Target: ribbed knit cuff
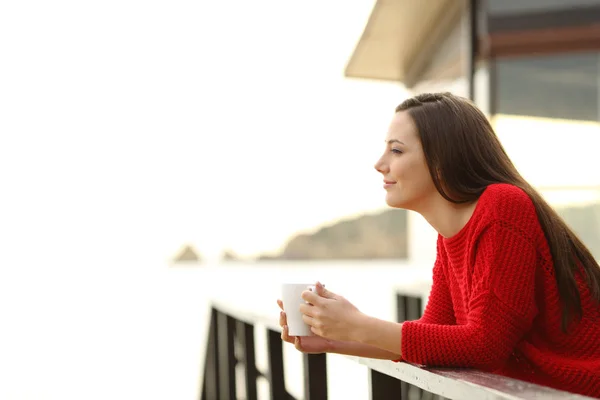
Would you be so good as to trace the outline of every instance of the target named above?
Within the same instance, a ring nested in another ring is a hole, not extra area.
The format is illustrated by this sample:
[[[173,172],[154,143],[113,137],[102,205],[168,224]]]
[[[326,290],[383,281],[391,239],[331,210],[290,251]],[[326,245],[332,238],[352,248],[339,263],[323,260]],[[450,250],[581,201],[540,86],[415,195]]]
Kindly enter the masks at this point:
[[[415,360],[410,360],[410,349],[414,350],[414,346],[411,345],[411,341],[412,339],[411,335],[414,335],[414,328],[410,325],[415,325],[415,323],[411,321],[406,321],[402,323],[402,337],[401,350],[403,359],[409,362],[414,362]]]

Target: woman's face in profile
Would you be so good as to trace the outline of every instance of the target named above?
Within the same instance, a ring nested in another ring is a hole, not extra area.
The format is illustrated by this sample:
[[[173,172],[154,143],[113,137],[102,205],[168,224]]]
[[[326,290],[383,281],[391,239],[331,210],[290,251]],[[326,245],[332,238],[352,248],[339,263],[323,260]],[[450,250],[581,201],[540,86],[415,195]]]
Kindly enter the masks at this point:
[[[438,193],[432,181],[415,124],[407,111],[402,111],[395,114],[391,122],[386,136],[384,152],[375,165],[376,170],[382,174],[384,186],[386,193],[386,202],[390,207],[409,209],[417,211],[433,195]]]

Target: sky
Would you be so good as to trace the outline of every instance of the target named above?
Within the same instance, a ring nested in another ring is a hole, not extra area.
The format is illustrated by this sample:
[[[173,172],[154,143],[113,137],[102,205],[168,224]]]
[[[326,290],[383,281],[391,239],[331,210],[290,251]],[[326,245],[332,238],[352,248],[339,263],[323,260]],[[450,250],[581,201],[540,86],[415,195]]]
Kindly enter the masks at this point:
[[[0,207],[0,233],[4,249],[1,255],[16,263],[29,261],[73,263],[82,259],[109,262],[113,260],[168,260],[185,244],[191,244],[208,258],[217,257],[225,248],[247,256],[279,250],[289,236],[350,216],[385,208],[381,178],[372,166],[383,149],[383,138],[395,106],[408,96],[400,84],[343,78],[343,69],[364,27],[375,1],[311,0],[300,2],[269,0],[219,2],[179,0],[162,1],[108,0],[100,2],[23,0],[3,3],[0,7]]]

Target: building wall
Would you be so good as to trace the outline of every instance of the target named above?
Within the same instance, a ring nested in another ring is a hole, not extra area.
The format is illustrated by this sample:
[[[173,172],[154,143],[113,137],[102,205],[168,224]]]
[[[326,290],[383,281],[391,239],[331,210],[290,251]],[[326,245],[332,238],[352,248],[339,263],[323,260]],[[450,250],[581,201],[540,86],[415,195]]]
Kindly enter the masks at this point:
[[[580,236],[596,257],[600,259],[600,169],[598,161],[600,154],[600,52],[577,52],[566,54],[536,55],[495,61],[495,76],[497,89],[495,93],[495,112],[491,119],[496,132],[516,166],[525,178],[541,191],[548,201],[560,211],[567,222]]]
[[[527,54],[483,54],[482,48],[473,69],[473,80],[469,79],[471,71],[469,64],[471,33],[469,10],[465,10],[464,16],[435,52],[418,84],[413,87],[413,92],[449,91],[468,97],[471,81],[473,85],[473,100],[488,116],[508,154],[524,177],[538,189],[580,236],[596,257],[600,259],[600,136],[600,49],[585,49],[548,51],[547,42],[543,53],[537,53],[534,48]],[[428,263],[434,261],[436,232],[417,214],[409,216],[410,241],[409,246],[411,260]],[[540,12],[565,6],[565,2],[552,2],[537,0],[490,0],[480,12],[504,16]],[[600,0],[576,1],[567,6],[578,7],[600,5]],[[484,21],[479,30],[485,32],[485,21],[491,14],[484,14],[478,21]]]

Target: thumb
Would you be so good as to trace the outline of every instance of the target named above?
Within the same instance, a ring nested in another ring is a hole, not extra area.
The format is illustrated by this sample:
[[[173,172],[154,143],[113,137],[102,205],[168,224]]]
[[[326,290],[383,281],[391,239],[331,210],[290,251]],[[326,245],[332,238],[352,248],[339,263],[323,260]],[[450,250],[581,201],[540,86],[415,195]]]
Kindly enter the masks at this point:
[[[317,281],[316,287],[316,291],[319,296],[330,299],[334,299],[338,296],[336,294],[324,288],[326,287],[321,283]]]
[[[303,349],[302,344],[300,338],[301,337],[296,336],[294,341],[294,345],[297,350],[303,352]]]

